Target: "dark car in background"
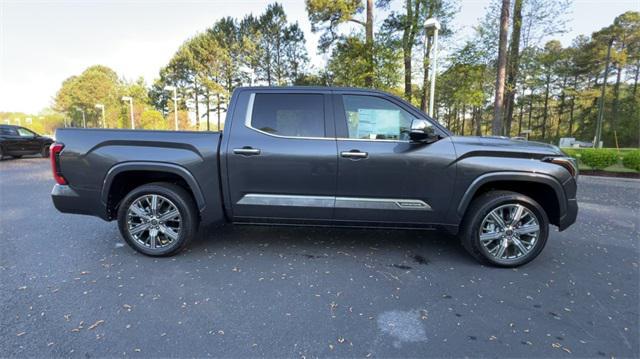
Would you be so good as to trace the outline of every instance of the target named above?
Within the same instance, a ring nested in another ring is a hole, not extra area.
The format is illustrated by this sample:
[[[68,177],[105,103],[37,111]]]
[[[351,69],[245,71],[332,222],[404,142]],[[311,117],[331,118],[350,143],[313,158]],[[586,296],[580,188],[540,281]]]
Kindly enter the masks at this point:
[[[14,158],[19,158],[25,155],[30,155],[39,154],[43,157],[49,157],[49,147],[54,141],[52,138],[40,135],[24,127],[12,125],[0,125],[0,160],[4,159],[7,155]]]

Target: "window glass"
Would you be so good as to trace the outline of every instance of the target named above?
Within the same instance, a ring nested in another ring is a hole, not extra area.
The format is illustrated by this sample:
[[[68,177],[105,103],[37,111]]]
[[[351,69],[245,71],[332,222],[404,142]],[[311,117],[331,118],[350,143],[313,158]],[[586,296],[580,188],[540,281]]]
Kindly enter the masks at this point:
[[[35,136],[35,133],[31,132],[31,131],[24,128],[18,128],[17,130],[20,136],[25,137],[31,137]]]
[[[409,140],[408,136],[412,120],[416,118],[398,106],[387,100],[372,96],[350,95],[344,95],[343,99],[348,128],[349,138],[378,140]]]
[[[3,128],[1,129],[0,130],[0,134],[5,135],[13,136],[17,136],[18,134],[16,130],[12,128]]]
[[[282,136],[303,137],[325,137],[323,95],[319,94],[255,94],[254,103],[251,119],[251,127],[269,133]]]

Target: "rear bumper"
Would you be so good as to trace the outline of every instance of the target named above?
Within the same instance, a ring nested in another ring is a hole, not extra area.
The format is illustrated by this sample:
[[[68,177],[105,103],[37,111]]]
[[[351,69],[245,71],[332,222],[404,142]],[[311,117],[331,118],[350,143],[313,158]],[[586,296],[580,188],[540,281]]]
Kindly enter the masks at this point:
[[[51,197],[54,205],[57,210],[64,213],[82,214],[96,216],[106,220],[106,213],[103,206],[96,202],[99,198],[99,194],[94,192],[88,193],[82,193],[74,189],[68,185],[55,184],[51,193]],[[90,200],[93,198],[97,200]]]

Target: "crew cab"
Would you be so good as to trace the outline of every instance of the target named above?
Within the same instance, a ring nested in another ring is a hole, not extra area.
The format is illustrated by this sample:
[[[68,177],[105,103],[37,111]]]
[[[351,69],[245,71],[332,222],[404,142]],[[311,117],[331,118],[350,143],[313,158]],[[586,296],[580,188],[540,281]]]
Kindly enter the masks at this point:
[[[549,224],[564,230],[575,222],[577,214],[576,190],[577,166],[556,147],[540,143],[499,138],[454,136],[443,126],[403,100],[381,91],[346,88],[306,87],[242,87],[233,92],[223,132],[184,132],[96,129],[57,129],[57,143],[51,145],[51,160],[55,181],[52,196],[55,207],[62,212],[92,215],[108,221],[117,220],[122,237],[136,250],[150,256],[170,256],[183,249],[198,230],[215,231],[219,224],[271,224],[398,228],[442,229],[458,235],[464,247],[478,260],[498,266],[513,267],[529,262],[541,252],[549,236]]]

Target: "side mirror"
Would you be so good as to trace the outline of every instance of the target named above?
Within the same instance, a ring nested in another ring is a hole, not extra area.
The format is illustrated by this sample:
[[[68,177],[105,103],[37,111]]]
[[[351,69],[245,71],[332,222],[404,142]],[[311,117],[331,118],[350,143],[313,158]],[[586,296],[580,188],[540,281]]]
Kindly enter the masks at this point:
[[[411,125],[411,127],[409,135],[411,142],[418,143],[424,143],[429,144],[438,141],[440,137],[436,132],[433,126],[427,120],[421,119],[413,119]]]

